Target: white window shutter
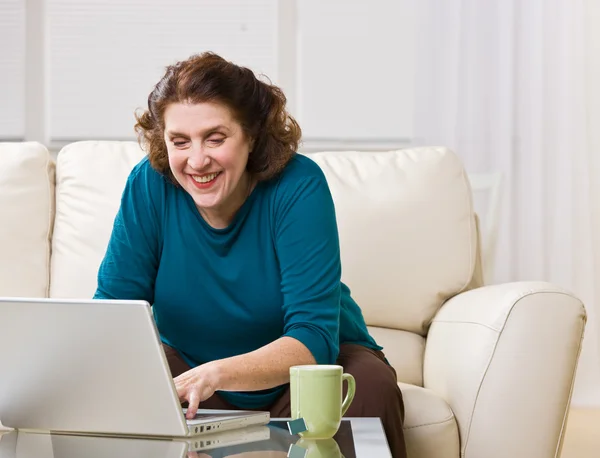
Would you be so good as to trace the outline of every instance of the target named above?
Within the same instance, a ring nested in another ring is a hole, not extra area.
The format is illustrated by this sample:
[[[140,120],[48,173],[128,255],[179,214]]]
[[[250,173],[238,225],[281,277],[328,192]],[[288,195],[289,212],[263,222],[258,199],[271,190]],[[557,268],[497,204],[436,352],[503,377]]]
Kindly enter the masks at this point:
[[[81,139],[134,139],[134,111],[139,108],[146,108],[148,94],[163,73],[166,66],[200,52],[211,50],[236,63],[268,76],[275,82],[277,78],[277,0],[176,0],[167,2],[163,0],[47,0],[49,49],[50,139],[57,142]]]
[[[0,140],[18,140],[23,139],[25,132],[25,7],[25,0],[0,0],[0,103],[2,107],[0,111]]]

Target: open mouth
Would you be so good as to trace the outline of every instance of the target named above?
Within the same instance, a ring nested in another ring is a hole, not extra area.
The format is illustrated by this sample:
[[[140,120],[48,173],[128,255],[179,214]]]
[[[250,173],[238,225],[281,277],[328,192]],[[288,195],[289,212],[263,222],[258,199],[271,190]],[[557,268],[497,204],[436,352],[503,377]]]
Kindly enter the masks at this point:
[[[221,174],[221,172],[216,172],[202,175],[190,175],[192,182],[197,188],[204,189],[210,187],[218,178]]]

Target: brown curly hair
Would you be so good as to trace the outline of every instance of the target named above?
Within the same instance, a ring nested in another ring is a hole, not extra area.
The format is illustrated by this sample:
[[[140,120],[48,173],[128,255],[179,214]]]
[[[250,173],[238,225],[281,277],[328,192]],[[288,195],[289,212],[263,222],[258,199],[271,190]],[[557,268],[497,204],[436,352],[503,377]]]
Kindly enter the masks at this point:
[[[148,109],[136,115],[135,129],[140,145],[146,150],[152,167],[160,173],[170,178],[173,183],[177,184],[169,165],[167,148],[164,139],[164,111],[170,103],[192,103],[215,102],[224,104],[228,107],[248,138],[254,140],[252,152],[248,157],[247,169],[258,182],[268,180],[279,174],[296,153],[301,136],[301,129],[295,119],[286,112],[286,97],[280,88],[257,79],[250,69],[236,65],[211,52],[205,52],[167,67],[164,75],[151,92],[148,98]]]

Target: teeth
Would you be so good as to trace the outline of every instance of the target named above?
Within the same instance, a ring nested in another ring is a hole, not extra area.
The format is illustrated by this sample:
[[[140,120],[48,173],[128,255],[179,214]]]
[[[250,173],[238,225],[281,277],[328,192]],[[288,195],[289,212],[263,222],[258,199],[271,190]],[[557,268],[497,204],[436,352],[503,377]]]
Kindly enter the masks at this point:
[[[214,173],[206,175],[199,177],[201,176],[192,176],[193,179],[197,182],[202,183],[206,183],[211,181],[219,174],[217,173]]]

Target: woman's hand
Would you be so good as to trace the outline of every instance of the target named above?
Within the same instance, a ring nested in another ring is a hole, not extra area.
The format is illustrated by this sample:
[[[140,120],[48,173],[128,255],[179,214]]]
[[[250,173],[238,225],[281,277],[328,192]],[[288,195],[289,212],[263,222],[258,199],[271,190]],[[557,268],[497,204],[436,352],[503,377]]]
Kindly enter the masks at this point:
[[[248,353],[213,361],[196,367],[174,378],[175,385],[180,401],[188,401],[188,408],[186,414],[187,419],[192,419],[196,414],[200,403],[208,399],[217,391],[255,391],[267,389],[289,383],[289,367],[296,365],[316,364],[316,360],[306,346],[295,338],[285,336],[258,349]]]
[[[175,378],[174,381],[178,396],[180,401],[188,401],[188,406],[186,416],[187,420],[195,417],[200,403],[210,398],[218,388],[218,377],[215,365],[208,363],[189,370]]]

